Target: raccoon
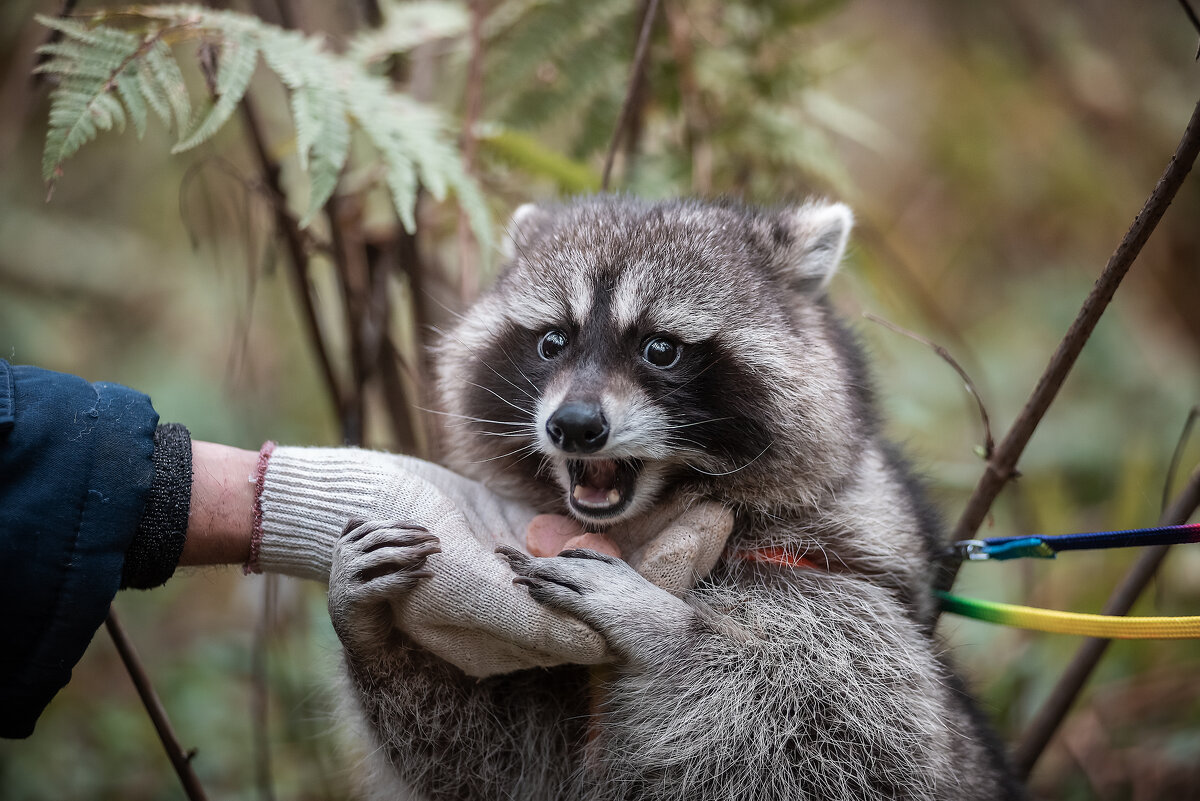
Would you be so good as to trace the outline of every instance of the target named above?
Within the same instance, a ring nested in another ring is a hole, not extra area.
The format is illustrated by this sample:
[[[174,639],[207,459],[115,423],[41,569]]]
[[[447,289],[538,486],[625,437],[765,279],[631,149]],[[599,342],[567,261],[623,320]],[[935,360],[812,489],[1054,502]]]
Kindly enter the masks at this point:
[[[415,647],[400,633],[366,642],[343,635],[347,673],[373,749],[380,792],[434,799],[994,799],[1023,797],[989,731],[939,650],[930,587],[939,526],[899,453],[882,438],[862,352],[832,308],[825,291],[845,251],[853,216],[843,204],[811,203],[774,211],[692,201],[655,202],[601,195],[553,207],[523,207],[513,220],[511,260],[498,280],[439,347],[439,387],[445,411],[462,424],[447,427],[449,466],[549,512],[567,514],[620,543],[622,530],[664,503],[718,502],[735,512],[735,528],[718,566],[681,598],[655,587],[618,559],[582,549],[542,559],[507,549],[516,581],[538,601],[589,624],[604,637],[618,662],[601,670],[570,666],[475,679]],[[396,542],[414,551],[405,569],[419,582],[429,542],[419,537]],[[333,602],[330,613],[340,634],[362,610]],[[351,571],[335,571],[335,581],[367,581]],[[341,544],[336,559],[355,558]]]

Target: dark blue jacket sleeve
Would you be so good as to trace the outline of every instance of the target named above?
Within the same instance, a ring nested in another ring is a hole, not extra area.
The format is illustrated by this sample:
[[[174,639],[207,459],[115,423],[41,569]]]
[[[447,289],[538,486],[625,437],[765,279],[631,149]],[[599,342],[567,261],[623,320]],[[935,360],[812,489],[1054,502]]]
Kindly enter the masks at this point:
[[[125,552],[137,528],[153,478],[154,433],[158,418],[147,396],[116,384],[90,383],[77,377],[0,361],[0,610],[0,737],[28,737],[40,712],[67,680],[103,619],[120,583]]]

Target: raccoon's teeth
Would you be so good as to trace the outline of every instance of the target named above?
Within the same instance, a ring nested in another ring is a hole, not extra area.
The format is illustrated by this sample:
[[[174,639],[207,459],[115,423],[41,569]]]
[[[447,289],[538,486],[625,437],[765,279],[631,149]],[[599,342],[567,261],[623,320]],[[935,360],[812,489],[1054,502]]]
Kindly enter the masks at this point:
[[[583,486],[576,484],[573,490],[573,497],[577,500],[582,500],[583,492]]]
[[[614,505],[621,500],[621,494],[618,490],[614,489],[610,490],[607,496],[607,501],[610,505]]]

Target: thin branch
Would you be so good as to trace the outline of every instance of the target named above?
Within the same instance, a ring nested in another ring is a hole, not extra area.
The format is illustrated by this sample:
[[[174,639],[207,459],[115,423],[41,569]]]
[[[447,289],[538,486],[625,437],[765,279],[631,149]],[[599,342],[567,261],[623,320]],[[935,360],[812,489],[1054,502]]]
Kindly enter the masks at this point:
[[[609,189],[611,172],[617,149],[625,133],[632,115],[635,97],[645,69],[649,45],[650,37],[659,7],[659,0],[649,0],[643,19],[625,97],[606,155],[602,175],[601,189],[605,191]]]
[[[484,54],[482,29],[486,13],[484,0],[473,0],[470,5],[470,19],[469,36],[470,56],[467,70],[464,113],[460,142],[464,169],[469,176],[474,177],[478,141],[475,132],[475,126],[481,114],[483,91],[483,58]],[[465,215],[460,214],[457,223],[457,233],[460,273],[460,296],[464,307],[474,301],[479,289],[479,247]]]
[[[1200,413],[1200,405],[1196,405],[1190,409],[1181,433],[1177,441],[1171,457],[1164,482],[1161,506],[1161,510],[1165,511],[1169,502],[1170,494],[1186,446],[1190,439],[1193,427]]]
[[[341,418],[344,407],[344,395],[334,370],[318,320],[308,278],[308,262],[304,239],[295,220],[286,210],[286,197],[280,184],[279,167],[271,158],[267,151],[263,134],[250,99],[245,97],[241,105],[243,119],[266,186],[270,193],[275,211],[276,227],[282,233],[288,256],[288,266],[294,282],[305,330],[311,345],[317,354],[319,367],[336,414]]]
[[[707,137],[709,124],[696,74],[691,35],[691,24],[684,3],[668,0],[663,9],[668,28],[668,37],[673,59],[678,71],[678,84],[686,136],[686,144],[691,155],[691,187],[694,194],[704,197],[712,192],[713,160],[713,148]]]
[[[262,603],[255,628],[251,658],[251,706],[254,723],[253,728],[253,747],[255,754],[255,781],[260,801],[275,801],[269,733],[269,703],[268,652],[270,635],[273,624],[277,602],[279,577],[275,575],[264,576]]]
[[[902,327],[871,313],[863,313],[865,318],[922,344],[930,348],[948,364],[960,376],[967,390],[974,400],[977,406],[984,434],[983,459],[990,459],[994,451],[994,443],[990,423],[990,419],[981,395],[970,376],[944,347],[923,336]]]
[[[63,19],[70,17],[78,3],[78,0],[64,0],[62,7],[56,18]],[[44,45],[54,45],[61,41],[63,34],[59,29],[53,29],[46,38]],[[39,53],[35,63],[39,68],[52,57],[47,53]],[[32,77],[33,82],[47,81],[51,76],[47,73],[40,73],[35,71]]]
[[[1188,0],[1177,0],[1197,33],[1200,34],[1200,17],[1197,16],[1196,12],[1192,9]],[[1200,47],[1198,47],[1196,60],[1200,60]]]
[[[1013,755],[1013,766],[1019,777],[1026,778],[1109,645],[1110,640],[1090,638],[1083,642],[1051,693],[1028,727]],[[1103,615],[1126,615],[1163,562],[1171,546],[1153,546],[1145,549],[1105,604]],[[1179,496],[1160,518],[1160,525],[1179,525],[1185,523],[1200,504],[1200,466],[1193,473]]]
[[[147,711],[188,798],[192,801],[205,801],[207,797],[190,764],[190,760],[195,752],[185,753],[172,727],[164,709],[135,650],[131,641],[121,625],[114,609],[110,606],[105,625]]]
[[[333,246],[333,261],[342,303],[342,317],[345,325],[352,375],[349,386],[344,386],[343,406],[338,413],[344,445],[363,446],[366,424],[366,385],[369,378],[370,369],[364,358],[363,331],[369,324],[367,317],[367,283],[364,247],[359,232],[345,222],[349,215],[343,212],[343,204],[335,190],[325,205]]]
[[[964,510],[953,535],[955,541],[973,538],[988,514],[992,504],[1003,487],[1016,474],[1016,464],[1034,431],[1052,402],[1123,278],[1144,246],[1191,169],[1200,151],[1200,102],[1194,110],[1176,150],[1155,187],[1085,300],[1076,318],[1054,353],[1025,406],[1002,441],[998,445]],[[946,560],[936,586],[944,591],[952,588],[961,560]]]

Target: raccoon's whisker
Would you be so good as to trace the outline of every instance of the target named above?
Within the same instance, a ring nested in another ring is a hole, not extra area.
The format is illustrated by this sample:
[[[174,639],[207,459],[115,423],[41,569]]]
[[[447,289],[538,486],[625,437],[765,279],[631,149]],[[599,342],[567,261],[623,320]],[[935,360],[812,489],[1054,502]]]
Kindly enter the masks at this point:
[[[517,371],[530,385],[539,398],[541,397],[542,393],[538,386],[522,371],[520,367],[513,359],[505,348],[501,347],[499,348],[509,362]]]
[[[657,398],[656,402],[661,401],[685,387],[717,364],[715,359],[678,386]]]
[[[530,443],[509,452],[495,456],[473,461],[470,464],[481,464],[492,461],[509,457],[522,452],[523,451],[532,452],[536,451],[536,443]]]
[[[492,420],[453,413],[420,407],[415,407],[422,411],[434,414],[457,418],[467,421],[508,426],[526,426],[530,423],[518,421],[504,421]]]
[[[772,440],[760,453],[741,466],[725,472],[707,472],[693,465],[687,465],[692,469],[707,476],[718,477],[730,475],[746,468],[756,461],[767,452],[773,444]]]
[[[709,419],[680,424],[671,424],[663,426],[663,430],[675,430],[689,427],[735,419],[733,416],[727,416],[725,417],[713,418]]]
[[[443,336],[447,336],[453,339],[464,348],[485,367],[512,387],[536,402],[536,398],[496,369],[480,356],[478,354],[475,349],[470,347],[459,338],[445,332],[437,332]],[[535,391],[538,389],[534,386]],[[509,361],[512,361],[510,357]]]
[[[502,437],[529,437],[536,434],[536,429],[531,428],[526,431],[506,432],[497,432],[481,431],[477,433],[485,436]]]
[[[474,382],[467,381],[466,383],[470,385],[488,392],[507,405],[532,418],[530,411],[522,408],[503,396],[497,392],[489,388]]]
[[[673,435],[668,439],[668,444],[673,447],[680,447],[690,451],[694,451],[697,455],[702,456],[708,455],[703,445],[697,441],[687,438]]]

